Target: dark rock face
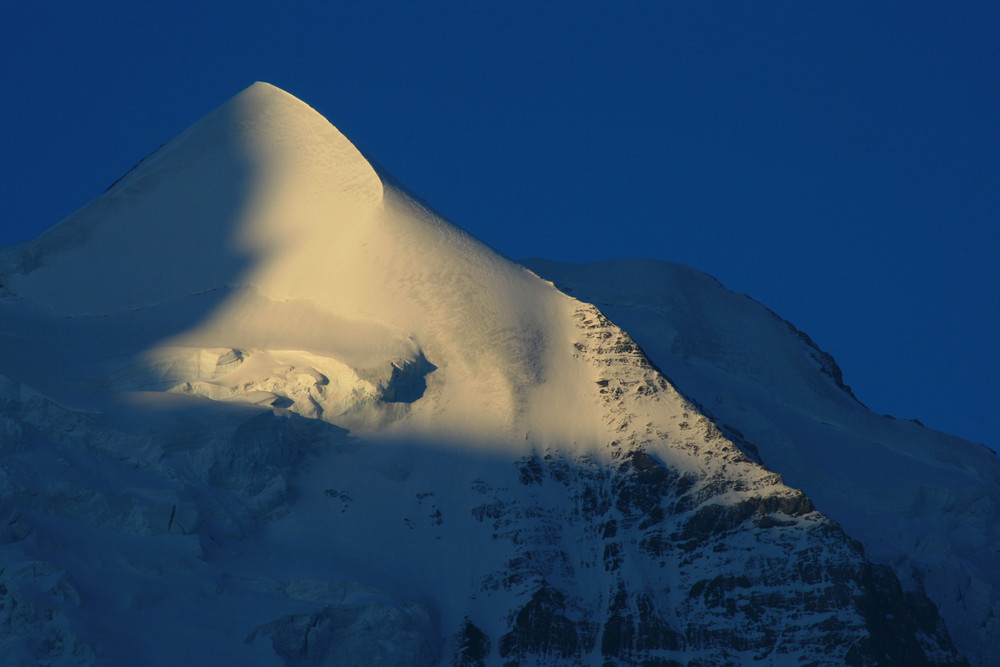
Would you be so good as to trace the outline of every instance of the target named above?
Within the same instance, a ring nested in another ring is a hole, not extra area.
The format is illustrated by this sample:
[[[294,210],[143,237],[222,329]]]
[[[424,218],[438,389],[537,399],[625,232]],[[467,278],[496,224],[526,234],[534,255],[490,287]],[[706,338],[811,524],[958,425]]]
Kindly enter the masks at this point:
[[[582,339],[575,348],[606,371],[596,387],[621,438],[609,444],[615,465],[553,452],[522,458],[516,465],[520,489],[481,487],[485,502],[473,508],[473,517],[491,526],[495,539],[508,541],[513,554],[503,569],[484,578],[483,591],[512,594],[519,600],[507,619],[507,631],[495,639],[505,665],[741,665],[754,661],[830,665],[962,665],[933,604],[905,597],[892,571],[869,563],[860,546],[817,510],[805,495],[782,484],[779,477],[764,470],[692,408],[678,417],[680,430],[690,436],[664,447],[665,429],[626,408],[625,396],[639,394],[652,403],[665,399],[682,400],[646,361],[640,349],[594,309],[580,307]],[[677,451],[685,453],[678,467],[663,460]]]
[[[835,524],[818,514],[803,495],[759,498],[729,505],[709,503],[690,510],[677,501],[690,490],[681,477],[649,464],[650,457],[636,453],[611,476],[578,461],[571,476],[564,461],[555,464],[555,476],[544,467],[538,486],[562,483],[577,509],[562,518],[592,526],[596,544],[584,558],[553,549],[561,541],[558,528],[532,529],[532,518],[543,518],[541,507],[526,511],[513,500],[492,504],[494,525],[505,526],[520,555],[508,561],[501,587],[511,592],[540,581],[509,619],[510,630],[499,639],[499,654],[510,664],[591,664],[598,653],[603,665],[688,664],[685,655],[712,654],[710,665],[738,665],[748,661],[807,655],[813,664],[906,665],[962,665],[933,606],[905,599],[892,572],[866,561],[861,549]],[[583,596],[573,578],[600,577],[605,605]],[[580,502],[584,497],[605,497],[609,489],[617,490],[617,497],[603,503]],[[578,487],[583,479],[599,485],[585,490]],[[633,526],[627,533],[618,527],[623,523]]]
[[[604,625],[601,641],[601,652],[607,662],[614,657],[640,656],[666,650],[679,652],[684,644],[684,637],[670,625],[669,621],[659,611],[653,596],[648,593],[629,594],[623,583],[608,608],[609,615]]]
[[[867,560],[861,547],[802,494],[759,465],[673,390],[633,343],[591,307],[581,306],[576,351],[598,371],[593,393],[612,436],[602,457],[551,450],[533,451],[489,479],[472,482],[468,507],[445,506],[443,489],[421,490],[414,500],[435,528],[448,528],[450,517],[460,513],[487,536],[498,557],[475,572],[466,609],[449,610],[451,621],[439,610],[347,581],[338,594],[319,585],[311,595],[289,596],[289,606],[242,631],[254,648],[262,642],[288,665],[430,665],[448,663],[463,667],[495,665],[712,666],[757,664],[959,666],[967,664],[956,652],[934,605],[923,595],[903,591],[893,572]],[[315,420],[270,411],[237,417],[225,428],[190,439],[186,431],[171,435],[149,460],[119,462],[150,474],[170,471],[162,498],[142,504],[83,477],[72,490],[5,486],[0,501],[8,520],[0,536],[9,564],[0,563],[0,628],[10,648],[2,656],[43,655],[52,660],[95,661],[96,651],[73,631],[86,597],[69,574],[46,560],[55,554],[41,542],[35,521],[45,513],[111,530],[175,539],[196,554],[224,539],[238,541],[285,508],[295,492],[291,481],[315,449],[345,447],[343,430]],[[36,460],[47,466],[78,449],[109,458],[144,445],[41,399],[6,401],[0,426],[1,471]],[[339,484],[320,492],[340,516],[361,503]],[[190,488],[212,488],[211,496]]]
[[[466,618],[457,637],[457,648],[453,663],[454,667],[481,667],[485,664],[485,660],[491,651],[491,645],[488,637],[477,627]]]
[[[511,629],[500,641],[500,654],[505,657],[518,657],[527,654],[540,654],[560,659],[580,658],[581,654],[590,650],[594,639],[588,623],[582,618],[570,618],[572,612],[568,610],[566,596],[561,592],[543,583],[534,593],[528,602],[517,611],[512,620]]]
[[[959,651],[976,667],[993,667],[1000,652],[1000,589],[995,548],[1000,470],[995,453],[971,442],[871,413],[854,398],[833,358],[788,322],[745,295],[733,293],[706,274],[681,265],[653,260],[616,260],[573,266],[545,260],[528,260],[525,265],[581,299],[597,304],[648,350],[678,390],[714,420],[726,436],[754,460],[781,473],[867,546],[871,557],[893,569],[906,591],[933,599]],[[897,472],[883,478],[881,470]]]
[[[920,666],[927,665],[969,665],[966,661],[956,657],[940,656],[940,649],[930,638],[947,636],[947,632],[934,604],[922,593],[905,593],[895,575],[889,567],[875,564],[866,564],[861,573],[862,593],[856,601],[859,610],[865,619],[870,635],[857,643],[844,659],[846,663],[852,665],[871,665],[894,664]]]

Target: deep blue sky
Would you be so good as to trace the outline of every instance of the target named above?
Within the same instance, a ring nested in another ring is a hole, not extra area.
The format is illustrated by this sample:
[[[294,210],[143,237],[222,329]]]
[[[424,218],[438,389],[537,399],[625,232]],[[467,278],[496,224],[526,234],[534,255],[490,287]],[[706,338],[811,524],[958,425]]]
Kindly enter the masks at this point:
[[[642,255],[682,262],[711,273],[732,289],[750,294],[805,331],[837,359],[859,398],[874,409],[1000,447],[1000,18],[1000,3],[980,2],[468,3],[221,3],[0,2],[0,245],[32,237],[99,194],[138,160],[254,80],[267,80],[308,102],[417,194],[457,223],[512,258],[537,255],[571,262]]]

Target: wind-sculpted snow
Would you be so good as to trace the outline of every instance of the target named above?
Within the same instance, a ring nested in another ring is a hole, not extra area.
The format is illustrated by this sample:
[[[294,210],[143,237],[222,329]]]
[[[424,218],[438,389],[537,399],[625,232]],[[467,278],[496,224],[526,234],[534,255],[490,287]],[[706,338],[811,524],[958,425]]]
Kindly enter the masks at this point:
[[[0,338],[0,508],[8,519],[0,533],[0,662],[29,664],[630,665],[962,665],[935,607],[915,584],[868,560],[862,548],[801,491],[758,462],[665,377],[630,336],[598,311],[505,259],[416,201],[309,107],[273,87],[258,83],[144,160],[104,195],[39,239],[3,254]],[[707,348],[702,339],[685,343],[694,355]],[[928,494],[925,502],[948,505],[953,499]],[[818,352],[813,363],[836,368]]]

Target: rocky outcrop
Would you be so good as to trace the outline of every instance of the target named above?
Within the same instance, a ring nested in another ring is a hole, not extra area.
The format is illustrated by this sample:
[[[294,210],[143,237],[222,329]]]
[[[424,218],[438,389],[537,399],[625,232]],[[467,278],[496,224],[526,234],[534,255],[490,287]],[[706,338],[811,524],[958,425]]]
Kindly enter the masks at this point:
[[[86,665],[93,634],[78,637],[70,628],[91,626],[93,616],[151,608],[182,595],[224,590],[286,611],[243,627],[248,652],[266,650],[290,665],[319,664],[592,665],[739,665],[759,661],[836,665],[963,665],[933,604],[919,594],[904,592],[892,571],[867,561],[862,549],[803,495],[751,459],[679,395],[630,338],[590,306],[579,305],[574,353],[595,374],[591,391],[609,434],[603,453],[552,447],[488,469],[460,497],[471,499],[465,508],[445,504],[451,479],[424,480],[410,495],[443,550],[456,543],[450,518],[464,512],[502,558],[473,567],[475,580],[448,584],[453,607],[437,608],[351,581],[267,584],[280,565],[228,585],[215,564],[231,560],[247,540],[295,507],[308,463],[340,451],[354,467],[382,455],[351,440],[336,426],[279,408],[215,407],[211,426],[181,418],[141,436],[115,431],[95,417],[64,408],[12,381],[6,383],[1,407],[6,489],[0,500],[9,515],[0,551],[7,591],[2,631],[11,655],[71,655]],[[100,530],[128,543],[127,600],[113,605],[73,579],[93,580],[92,571],[45,564],[46,587],[40,595],[20,562],[50,563],[58,552],[58,524]],[[356,486],[326,483],[319,494],[339,518],[360,515],[392,534],[385,520],[392,507],[363,505]],[[127,467],[118,478],[137,480],[131,488],[109,486],[102,476]],[[388,466],[391,482],[410,489],[407,471]],[[78,461],[79,471],[55,476],[59,459]],[[42,467],[50,472],[34,478],[23,471]],[[414,531],[412,519],[396,529]],[[209,570],[201,579],[185,573]]]
[[[809,499],[751,460],[681,398],[646,359],[637,345],[593,308],[581,305],[577,315],[581,334],[576,351],[600,371],[595,384],[617,438],[607,443],[614,465],[603,465],[592,458],[549,452],[522,458],[516,465],[522,489],[479,488],[488,500],[471,511],[512,549],[503,569],[484,578],[483,592],[512,592],[517,600],[506,619],[508,631],[476,646],[493,646],[505,664],[740,665],[755,661],[800,662],[816,665],[962,665],[934,606],[905,597],[892,571],[868,562],[860,545],[814,508]],[[655,414],[676,418],[676,425],[648,419]]]
[[[710,414],[726,437],[814,500],[819,508],[865,545],[869,559],[892,568],[907,594],[932,598],[957,647],[976,666],[991,667],[1000,647],[1000,571],[997,560],[1000,465],[994,451],[913,423],[872,413],[853,398],[835,362],[806,335],[748,296],[730,292],[708,275],[683,265],[653,260],[616,260],[585,265],[569,265],[534,259],[527,264],[582,299],[598,304],[607,315],[632,335],[703,414]]]

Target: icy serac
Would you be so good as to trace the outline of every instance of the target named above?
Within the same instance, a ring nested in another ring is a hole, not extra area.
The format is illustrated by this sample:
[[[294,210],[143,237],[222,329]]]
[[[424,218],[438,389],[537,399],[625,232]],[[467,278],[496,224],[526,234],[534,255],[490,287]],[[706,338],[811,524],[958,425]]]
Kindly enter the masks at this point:
[[[309,106],[266,83],[245,90],[144,160],[98,198],[33,241],[0,253],[0,509],[7,521],[0,530],[0,662],[29,664],[628,665],[954,665],[965,664],[915,569],[900,583],[898,563],[885,556],[878,562],[803,493],[749,455],[747,444],[682,396],[630,337],[599,310],[497,254],[416,201]]]

